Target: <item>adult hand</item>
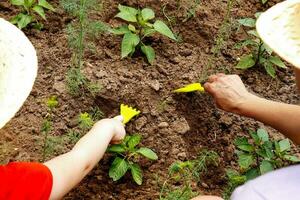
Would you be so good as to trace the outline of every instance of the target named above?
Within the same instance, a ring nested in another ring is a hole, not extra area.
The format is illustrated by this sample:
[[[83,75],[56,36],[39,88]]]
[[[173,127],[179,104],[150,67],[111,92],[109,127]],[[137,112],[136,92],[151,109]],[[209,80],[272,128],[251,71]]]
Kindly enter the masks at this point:
[[[215,100],[218,107],[226,111],[241,114],[241,110],[243,106],[247,102],[254,98],[258,98],[252,94],[248,92],[239,76],[238,75],[234,75],[216,74],[218,75],[213,75],[209,77],[208,82],[204,84],[204,86],[205,90],[213,96]]]

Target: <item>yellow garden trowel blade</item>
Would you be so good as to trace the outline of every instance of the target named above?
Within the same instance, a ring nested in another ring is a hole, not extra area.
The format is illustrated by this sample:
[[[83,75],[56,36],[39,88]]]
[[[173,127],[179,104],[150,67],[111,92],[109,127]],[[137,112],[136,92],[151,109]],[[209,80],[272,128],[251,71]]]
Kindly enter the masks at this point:
[[[185,87],[174,90],[175,93],[185,93],[198,91],[203,92],[205,91],[201,84],[199,83],[194,83],[192,84],[186,85]]]
[[[123,118],[123,124],[124,124],[128,123],[131,119],[141,113],[140,112],[140,111],[131,107],[127,105],[121,104],[120,109],[120,113]]]

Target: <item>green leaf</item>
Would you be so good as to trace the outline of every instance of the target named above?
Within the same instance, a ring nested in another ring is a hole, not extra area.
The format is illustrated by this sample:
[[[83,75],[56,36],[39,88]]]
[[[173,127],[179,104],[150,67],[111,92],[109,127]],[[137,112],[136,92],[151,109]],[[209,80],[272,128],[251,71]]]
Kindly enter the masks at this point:
[[[140,185],[142,184],[142,178],[143,178],[142,174],[142,170],[139,165],[138,165],[134,163],[135,164],[131,164],[130,166],[131,172],[132,177],[137,184]]]
[[[16,23],[19,29],[23,29],[24,28],[29,24],[31,23],[33,19],[32,16],[27,15],[22,13],[21,13],[17,15],[15,19],[16,19]]]
[[[173,33],[165,23],[159,20],[157,20],[154,24],[154,28],[155,30],[163,35],[164,35],[174,40],[176,40],[176,39]]]
[[[256,30],[251,30],[246,32],[249,34],[255,36],[255,37],[260,38],[260,37]]]
[[[156,30],[152,28],[144,28],[143,32],[143,36],[146,37],[150,36],[151,35],[156,32]]]
[[[264,4],[268,2],[268,0],[261,0],[262,4]]]
[[[139,44],[140,40],[139,36],[130,32],[131,33],[126,33],[123,38],[121,46],[121,58],[127,57],[127,56],[135,51],[135,47]]]
[[[266,130],[262,129],[258,129],[257,132],[257,134],[260,140],[264,142],[269,141],[269,136]]]
[[[248,152],[252,152],[254,151],[254,147],[250,144],[249,143],[247,139],[248,138],[242,137],[244,138],[237,138],[235,141],[235,145],[241,150]]]
[[[28,10],[32,7],[35,2],[35,0],[24,0],[24,5]]]
[[[136,16],[138,12],[139,11],[134,8],[126,6],[123,6],[119,4],[118,9],[119,7],[120,12],[115,16],[129,22],[137,22],[137,18]]]
[[[274,157],[273,148],[273,143],[270,141],[266,141],[265,143],[264,141],[263,147],[265,151],[266,155],[266,158],[271,159]]]
[[[130,33],[130,30],[129,30],[127,25],[122,25],[124,26],[116,27],[118,28],[109,29],[109,32],[114,34],[117,35],[123,35],[127,33]]]
[[[42,7],[38,5],[37,5],[32,8],[37,14],[39,14],[45,21],[46,19],[45,13],[43,8],[44,7]]]
[[[254,143],[258,145],[259,143],[260,145],[260,139],[255,131],[251,130],[250,129],[249,133],[254,141]]]
[[[246,40],[245,40],[236,44],[234,47],[238,49],[239,49],[246,46],[251,46],[258,47],[259,45],[260,44],[255,41],[250,39]]]
[[[274,143],[276,156],[277,155],[281,154],[280,153],[280,149],[278,141],[275,141]]]
[[[284,139],[284,140],[279,141],[279,144],[278,142],[279,146],[280,152],[289,151],[290,151],[291,148],[290,143],[288,139]]]
[[[113,181],[117,181],[118,180],[122,177],[124,176],[127,171],[129,167],[127,161],[118,157],[116,157],[111,166],[109,170],[109,177],[113,179]]]
[[[265,174],[266,173],[274,170],[272,163],[271,163],[268,161],[267,160],[263,160],[260,165],[259,168],[260,166],[260,172],[261,174]]]
[[[135,149],[133,148],[135,147],[140,143],[141,139],[141,135],[135,134],[136,135],[132,135],[127,144],[129,145],[127,146],[131,149]]]
[[[147,59],[150,64],[154,64],[153,63],[155,59],[155,53],[154,49],[150,46],[143,45],[142,47],[141,45],[141,48],[142,52],[146,55]]]
[[[133,32],[136,32],[136,30],[135,26],[134,26],[130,24],[129,23],[128,28],[129,30]]]
[[[253,67],[255,65],[255,61],[252,55],[253,54],[248,54],[250,55],[243,56],[240,60],[236,67],[236,68],[241,69],[247,69]]]
[[[226,172],[226,174],[230,182],[231,183],[235,185],[239,185],[245,183],[247,179],[247,177],[239,174],[238,172],[232,169],[227,169]]]
[[[21,6],[24,5],[24,0],[10,0],[10,3],[13,5]]]
[[[275,65],[281,68],[288,68],[286,66],[280,58],[276,56],[270,56],[269,61]]]
[[[258,170],[255,168],[251,168],[253,169],[249,169],[245,174],[246,178],[247,176],[247,181],[251,180],[259,176],[260,175]]]
[[[244,19],[239,19],[238,22],[242,25],[248,27],[253,27],[251,28],[255,27],[256,21],[255,19],[249,18],[242,18]]]
[[[53,11],[54,13],[55,10],[53,6],[45,0],[39,0],[38,5],[49,10]]]
[[[255,16],[257,20],[263,12],[259,12],[255,13]],[[261,0],[264,1],[269,1],[267,0]]]
[[[148,148],[143,147],[141,148],[136,152],[138,153],[149,159],[153,160],[157,160],[158,158],[158,157],[155,152]]]
[[[284,155],[284,159],[289,161],[296,162],[300,162],[300,158],[297,157],[292,155]]]
[[[123,145],[119,144],[114,144],[116,145],[112,145],[108,147],[107,152],[114,153],[123,153],[127,150],[126,149]]]
[[[275,68],[274,68],[272,63],[270,62],[266,62],[263,64],[265,69],[267,73],[268,74],[273,78],[277,77],[276,76],[276,73]]]
[[[144,8],[141,12],[143,20],[146,21],[150,20],[155,18],[155,14],[152,9],[146,8]]]
[[[243,169],[247,169],[254,163],[254,159],[252,155],[250,154],[249,154],[243,153],[245,154],[241,154],[237,157],[239,157],[238,159],[238,163],[241,168]]]
[[[273,51],[273,49],[272,49],[265,43],[263,43],[262,48],[263,46],[263,50],[267,50],[265,51],[270,55],[272,55]]]

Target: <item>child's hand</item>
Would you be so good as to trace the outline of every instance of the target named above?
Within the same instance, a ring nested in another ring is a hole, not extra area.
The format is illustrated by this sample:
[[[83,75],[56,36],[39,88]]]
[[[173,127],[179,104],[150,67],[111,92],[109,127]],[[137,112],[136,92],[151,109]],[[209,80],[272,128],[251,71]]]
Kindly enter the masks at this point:
[[[123,123],[123,117],[121,116],[117,116],[117,117],[109,119],[105,119],[101,120],[94,125],[95,128],[100,130],[109,132],[112,136],[111,144],[112,143],[118,143],[122,140],[123,140],[126,135],[126,132]]]

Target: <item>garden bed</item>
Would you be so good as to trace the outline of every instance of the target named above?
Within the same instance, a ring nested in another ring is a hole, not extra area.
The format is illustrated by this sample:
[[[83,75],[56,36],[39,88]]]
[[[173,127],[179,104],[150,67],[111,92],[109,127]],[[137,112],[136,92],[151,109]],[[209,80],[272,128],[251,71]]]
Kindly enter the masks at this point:
[[[120,49],[121,37],[103,33],[96,39],[94,52],[87,52],[85,56],[84,72],[89,79],[98,82],[103,88],[95,97],[87,94],[75,97],[68,93],[65,83],[66,72],[70,68],[71,52],[69,48],[65,28],[72,19],[59,6],[58,1],[49,1],[57,8],[57,13],[49,13],[44,31],[24,30],[37,50],[39,61],[39,69],[37,78],[31,94],[18,114],[0,132],[0,163],[11,161],[41,161],[43,136],[40,132],[42,122],[47,112],[45,100],[54,94],[58,97],[59,105],[54,112],[54,122],[51,134],[59,137],[67,134],[70,129],[76,129],[76,120],[79,113],[91,111],[95,107],[99,107],[107,117],[118,115],[120,103],[132,105],[143,112],[126,127],[128,133],[140,133],[143,137],[142,144],[154,150],[158,155],[159,159],[153,163],[142,159],[141,165],[144,169],[144,184],[138,187],[131,179],[129,175],[115,183],[108,176],[109,163],[111,162],[109,154],[98,165],[65,199],[132,199],[137,200],[158,199],[160,180],[167,176],[169,166],[176,160],[184,161],[195,158],[202,149],[215,150],[220,156],[219,167],[211,166],[201,179],[199,184],[194,186],[200,193],[207,194],[221,195],[226,185],[225,168],[236,167],[233,141],[238,136],[247,134],[247,129],[254,129],[264,125],[253,120],[224,112],[217,108],[209,95],[199,93],[174,95],[171,91],[186,84],[204,80],[208,75],[221,72],[239,74],[249,90],[266,98],[287,103],[298,103],[299,99],[291,69],[278,71],[276,79],[271,78],[262,69],[256,68],[246,71],[236,70],[234,66],[243,52],[234,48],[234,44],[244,38],[243,32],[237,30],[234,20],[244,17],[251,17],[258,11],[262,11],[276,2],[271,0],[264,8],[257,0],[244,0],[234,4],[231,10],[230,25],[226,27],[224,22],[227,12],[227,1],[214,0],[202,2],[196,10],[196,16],[185,21],[187,8],[183,7],[192,4],[186,0],[179,1],[179,8],[175,1],[145,0],[141,1],[119,0],[103,0],[103,10],[92,18],[113,25],[119,24],[120,20],[113,18],[116,14],[118,4],[144,8],[151,7],[159,18],[167,22],[166,16],[173,19],[172,26],[173,31],[181,36],[182,42],[177,43],[161,36],[153,37],[152,46],[156,50],[157,57],[153,65],[149,65],[142,55],[136,54],[131,58],[120,59]],[[17,13],[16,9],[5,2],[0,2],[0,16],[8,20]],[[49,158],[66,151],[73,146],[58,142],[53,153]],[[217,38],[226,38],[215,55],[210,51],[216,44]],[[265,127],[275,138],[281,135],[271,128]],[[227,31],[221,33],[224,26]]]

